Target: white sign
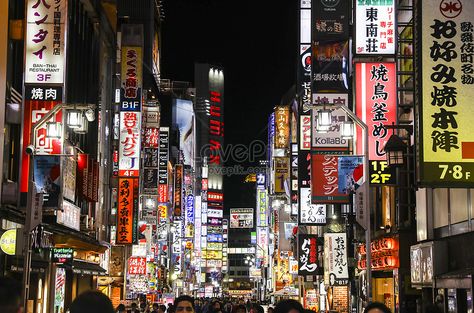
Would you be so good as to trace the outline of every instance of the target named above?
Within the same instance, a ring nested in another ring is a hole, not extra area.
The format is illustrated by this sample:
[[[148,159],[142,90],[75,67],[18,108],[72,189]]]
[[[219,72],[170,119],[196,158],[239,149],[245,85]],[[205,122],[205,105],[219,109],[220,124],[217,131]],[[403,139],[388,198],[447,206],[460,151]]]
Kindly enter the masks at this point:
[[[25,83],[56,84],[64,84],[65,55],[65,40],[67,13],[67,4],[66,0],[27,0],[27,15],[26,46]]]
[[[376,55],[383,54],[395,54],[395,45],[396,39],[395,26],[396,22],[395,18],[395,1],[391,0],[359,0],[355,2],[356,18],[356,54],[372,54]]]
[[[318,131],[317,126],[317,117],[318,113],[316,110],[312,110],[312,146],[318,150],[331,149],[335,148],[338,150],[343,148],[348,150],[349,140],[342,138],[341,129],[342,123],[348,120],[345,112],[342,109],[332,110],[332,124],[326,132],[322,132]]]
[[[230,209],[230,228],[253,228],[253,208],[243,208],[241,209]]]
[[[347,240],[346,233],[324,233],[324,275],[325,283],[331,286],[338,286],[347,285],[349,277],[348,273],[347,254]]]
[[[357,223],[359,223],[364,229],[368,229],[367,228],[365,217],[365,205],[367,202],[367,189],[365,186],[366,182],[364,182],[356,191],[354,195],[354,206],[356,218]]]
[[[126,112],[122,111],[120,114],[120,128],[119,151],[119,176],[139,176],[140,152],[141,116],[141,112]]]
[[[208,217],[223,218],[223,210],[221,209],[208,208],[207,211],[207,215]]]
[[[300,224],[325,225],[326,223],[326,205],[322,204],[311,204],[311,188],[300,188],[300,210],[301,210],[299,215],[300,219]]]
[[[300,150],[310,150],[311,146],[311,116],[309,115],[301,115],[300,118]]]
[[[76,230],[80,232],[80,208],[73,204],[67,201],[63,200],[62,205],[62,210],[58,210],[57,213],[57,223]]]

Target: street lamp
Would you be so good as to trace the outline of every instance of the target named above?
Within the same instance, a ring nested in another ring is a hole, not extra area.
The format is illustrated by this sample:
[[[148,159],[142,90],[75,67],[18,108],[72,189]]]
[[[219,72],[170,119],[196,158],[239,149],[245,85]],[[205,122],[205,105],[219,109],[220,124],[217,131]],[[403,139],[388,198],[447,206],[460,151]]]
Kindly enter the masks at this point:
[[[325,108],[318,111],[318,121],[319,125],[323,127],[327,127],[331,126],[332,120],[332,111],[328,109]]]
[[[363,129],[364,136],[363,140],[364,154],[364,176],[365,180],[364,187],[364,192],[367,196],[369,193],[369,176],[370,178],[369,169],[369,133],[367,124],[366,124],[345,105],[331,105],[331,109],[335,110],[340,109],[344,111],[357,125]],[[372,302],[372,283],[371,260],[371,228],[370,209],[368,201],[364,201],[364,217],[366,225],[366,249],[368,252],[366,255],[367,268],[366,266],[367,276],[367,294],[368,302]],[[327,110],[326,107],[318,106],[310,106],[308,107],[314,110],[318,110],[318,120],[321,126],[327,126],[326,122],[330,125],[332,121],[331,114],[331,110]]]
[[[403,141],[398,135],[392,134],[388,141],[387,142],[384,148],[385,153],[386,151],[386,155],[387,161],[389,166],[400,166],[404,164],[404,154],[407,149],[407,146]]]
[[[352,139],[354,135],[354,125],[352,121],[346,121],[341,124],[341,134],[343,139]]]
[[[60,122],[47,122],[46,125],[46,135],[48,138],[55,139],[61,139],[62,135],[62,126]]]
[[[83,123],[82,112],[79,110],[69,110],[68,114],[67,115],[67,123],[68,127],[74,129],[79,128],[81,127]]]

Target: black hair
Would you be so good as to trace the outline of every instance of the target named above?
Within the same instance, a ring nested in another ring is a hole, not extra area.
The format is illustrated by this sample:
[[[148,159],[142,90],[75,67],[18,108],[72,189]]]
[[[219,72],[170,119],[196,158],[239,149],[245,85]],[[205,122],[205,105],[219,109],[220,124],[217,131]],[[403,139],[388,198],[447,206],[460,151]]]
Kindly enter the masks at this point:
[[[92,313],[114,313],[114,309],[112,304],[110,300],[106,295],[101,292],[97,291],[86,291],[78,296],[70,305],[70,313],[81,313],[85,312]]]
[[[234,305],[232,311],[233,313],[237,313],[240,310],[244,310],[242,311],[247,312],[247,309],[245,305],[243,304],[239,304],[235,306]]]
[[[115,311],[124,311],[126,308],[124,304],[119,304],[116,309]]]
[[[22,290],[21,283],[13,278],[7,277],[0,277],[0,312],[5,313],[10,313],[17,312],[21,305],[21,294]]]
[[[180,296],[174,300],[174,308],[176,308],[179,303],[179,302],[183,301],[187,301],[191,303],[193,309],[195,309],[195,307],[194,298],[187,295],[183,295],[181,296]]]
[[[253,303],[251,306],[251,308],[254,308],[257,312],[258,313],[265,313],[265,312],[262,306],[256,303]]]
[[[364,313],[368,313],[371,309],[378,309],[382,311],[384,313],[391,313],[391,311],[385,304],[378,302],[373,302],[368,304],[364,311]]]
[[[301,313],[303,313],[304,309],[302,305],[298,301],[291,299],[287,299],[285,300],[279,301],[275,307],[274,312],[275,313],[287,313],[294,309],[295,310]]]

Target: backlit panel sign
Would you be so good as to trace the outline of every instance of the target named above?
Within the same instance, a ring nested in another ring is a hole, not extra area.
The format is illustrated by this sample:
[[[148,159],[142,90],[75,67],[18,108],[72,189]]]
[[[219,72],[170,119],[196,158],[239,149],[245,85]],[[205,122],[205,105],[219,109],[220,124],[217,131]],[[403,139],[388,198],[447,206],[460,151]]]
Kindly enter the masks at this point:
[[[174,200],[173,198],[174,208],[173,215],[176,216],[181,216],[182,212],[182,200],[183,178],[183,166],[184,165],[179,164],[175,165],[174,180]]]
[[[290,116],[290,112],[289,107],[285,106],[277,106],[275,110],[275,132],[274,145],[275,149],[283,149],[288,148],[290,137],[290,126],[289,122]]]
[[[458,1],[425,0],[421,2],[422,21],[421,25],[422,47],[421,51],[422,77],[422,99],[419,119],[420,127],[420,179],[422,184],[431,186],[460,187],[472,187],[474,182],[474,133],[472,129],[472,118],[474,114],[474,108],[472,104],[474,97],[474,74],[472,70],[474,65],[473,52],[473,31],[474,1]]]
[[[325,283],[331,286],[340,286],[348,284],[349,276],[348,268],[347,249],[347,245],[348,245],[346,233],[325,233],[324,236],[324,277]]]
[[[349,198],[348,194],[339,192],[338,179],[338,156],[332,155],[313,154],[311,161],[312,199],[312,203],[320,204],[349,203]]]
[[[66,23],[68,17],[67,12],[67,0],[43,1],[27,0],[27,24],[25,46],[26,44],[25,63],[25,83],[52,84],[63,84],[65,72],[65,35],[67,26]]]
[[[306,187],[300,189],[300,204],[299,221],[301,225],[326,225],[326,205],[322,204],[312,204],[311,197],[311,189]]]
[[[117,217],[117,235],[116,244],[134,244],[137,240],[137,231],[138,199],[138,191],[139,183],[137,178],[119,178],[118,202]]]
[[[133,46],[122,46],[121,65],[121,96],[120,111],[141,111],[142,87],[142,48]]]
[[[165,203],[168,202],[169,195],[168,186],[168,170],[169,148],[169,127],[160,127],[159,139],[159,168],[158,166],[159,172],[159,202]]]
[[[355,23],[356,35],[355,33],[356,54],[368,54],[372,55],[389,54],[395,54],[396,45],[395,47],[396,38],[395,27],[396,23],[395,6],[395,1],[391,0],[359,0],[355,2]],[[434,5],[430,4],[429,9],[432,10]]]
[[[253,208],[233,208],[235,209],[230,209],[230,228],[253,228]]]
[[[298,237],[298,275],[304,276],[311,275],[315,275],[318,267],[318,254],[317,235],[307,234],[299,234]]]
[[[120,114],[120,128],[119,151],[119,176],[137,177],[139,176],[140,162],[140,152],[141,146],[140,142],[141,132],[141,112],[130,112],[122,111]]]

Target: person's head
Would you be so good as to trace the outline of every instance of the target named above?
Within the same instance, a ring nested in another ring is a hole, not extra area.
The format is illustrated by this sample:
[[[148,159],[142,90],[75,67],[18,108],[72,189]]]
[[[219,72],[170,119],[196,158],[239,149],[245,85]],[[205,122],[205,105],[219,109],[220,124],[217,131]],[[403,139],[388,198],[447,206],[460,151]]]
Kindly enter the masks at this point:
[[[69,309],[71,313],[81,313],[85,312],[92,313],[114,313],[114,309],[112,304],[110,300],[106,295],[101,292],[97,291],[86,291],[78,296],[71,304]]]
[[[267,313],[273,313],[274,312],[274,308],[270,306],[267,308]]]
[[[133,302],[131,305],[132,310],[133,309],[137,309],[137,303]]]
[[[222,307],[221,303],[217,300],[215,300],[211,302],[211,308],[213,313],[223,312],[222,311]]]
[[[194,300],[191,296],[184,295],[175,299],[174,304],[174,309],[176,313],[194,313],[195,311],[195,307]]]
[[[370,304],[365,308],[364,313],[391,313],[391,311],[385,304],[377,302],[368,303]]]
[[[239,304],[235,306],[234,307],[232,312],[235,313],[247,313],[247,310],[245,305],[243,304]]]
[[[265,313],[263,307],[260,305],[255,303],[253,304],[252,304],[250,309],[250,313]]]
[[[126,308],[124,304],[119,304],[116,309],[116,311],[117,313],[121,313],[126,311]]]
[[[22,288],[20,282],[19,282],[12,278],[6,277],[0,277],[0,312],[13,313],[22,312],[21,298]]]
[[[286,299],[288,300],[283,300],[277,303],[277,304],[274,311],[276,313],[303,313],[304,309],[302,305],[297,301],[292,299]]]
[[[164,304],[160,304],[162,305],[159,305],[158,310],[159,313],[164,313],[166,310],[166,306]]]

